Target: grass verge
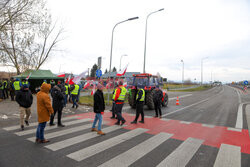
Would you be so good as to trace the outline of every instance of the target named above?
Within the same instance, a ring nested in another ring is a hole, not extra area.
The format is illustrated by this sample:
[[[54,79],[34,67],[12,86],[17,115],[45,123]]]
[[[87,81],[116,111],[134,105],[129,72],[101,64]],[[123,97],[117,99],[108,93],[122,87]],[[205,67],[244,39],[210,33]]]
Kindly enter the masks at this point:
[[[197,91],[201,91],[206,90],[212,88],[212,86],[208,85],[203,85],[205,86],[201,86],[196,88],[187,89],[179,90],[170,90],[168,91],[175,92],[188,92]]]

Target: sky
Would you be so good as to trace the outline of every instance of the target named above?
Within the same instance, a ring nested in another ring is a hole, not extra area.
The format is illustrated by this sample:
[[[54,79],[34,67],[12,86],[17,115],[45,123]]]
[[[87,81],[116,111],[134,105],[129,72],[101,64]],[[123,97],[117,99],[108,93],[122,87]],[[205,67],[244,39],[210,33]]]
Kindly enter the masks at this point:
[[[116,23],[132,17],[139,17],[139,19],[125,22],[117,26],[114,31],[113,38],[112,67],[119,69],[121,56],[126,55],[122,57],[122,68],[129,63],[127,71],[134,72],[143,72],[145,32],[146,19],[148,14],[164,7],[164,10],[153,14],[148,18],[147,35],[146,60],[146,72],[154,74],[158,72],[165,78],[174,81],[182,81],[183,64],[181,60],[184,62],[184,80],[189,80],[197,82],[201,82],[201,64],[203,64],[203,82],[215,81],[230,82],[235,81],[250,80],[250,0],[136,0],[93,0],[89,1],[85,0],[46,0],[54,21],[56,20],[58,25],[63,26],[65,30],[63,35],[64,39],[58,47],[61,51],[55,52],[51,58],[42,67],[42,69],[50,69],[55,73],[64,72],[78,74],[90,68],[96,63],[98,57],[102,56],[102,71],[109,70],[110,62],[111,42],[112,30]]]

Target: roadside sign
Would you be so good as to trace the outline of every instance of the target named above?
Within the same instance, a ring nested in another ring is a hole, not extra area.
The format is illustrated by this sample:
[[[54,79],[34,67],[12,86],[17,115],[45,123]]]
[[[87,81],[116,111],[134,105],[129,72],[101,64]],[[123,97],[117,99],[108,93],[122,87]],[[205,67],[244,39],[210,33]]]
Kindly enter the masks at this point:
[[[248,81],[246,79],[244,82],[244,85],[248,85]]]
[[[99,79],[102,75],[102,72],[99,68],[97,71],[96,69],[96,75]]]

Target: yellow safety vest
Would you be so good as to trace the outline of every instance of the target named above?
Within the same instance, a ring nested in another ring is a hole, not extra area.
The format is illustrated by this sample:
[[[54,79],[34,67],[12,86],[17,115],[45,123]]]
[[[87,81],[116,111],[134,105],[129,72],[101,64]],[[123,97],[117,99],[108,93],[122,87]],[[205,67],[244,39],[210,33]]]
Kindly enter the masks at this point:
[[[8,88],[8,84],[7,81],[4,81],[3,83],[3,87],[5,82],[6,83],[4,89]]]
[[[21,89],[20,85],[20,81],[16,81],[12,84],[14,84],[14,89],[17,91]]]
[[[124,102],[127,90],[126,88],[122,86],[122,87],[117,88],[115,91],[115,96],[118,89],[122,89],[121,90],[120,94],[117,100],[123,102]]]
[[[67,96],[68,94],[68,87],[69,86],[65,85],[66,90],[65,93]]]
[[[21,83],[23,84],[21,85],[26,85],[24,84],[28,85],[28,81],[25,81]]]
[[[138,101],[144,101],[145,99],[145,93],[144,89],[140,89],[137,93],[136,98],[137,101],[138,99],[138,98],[140,90],[142,90],[143,93],[140,100]]]
[[[0,81],[0,82],[2,86],[1,85],[0,90],[4,89],[4,85],[3,82]]]
[[[113,95],[112,100],[114,100],[116,95],[116,91],[114,91]]]
[[[70,93],[73,95],[77,95],[79,90],[79,85],[75,85],[75,87],[73,91]]]

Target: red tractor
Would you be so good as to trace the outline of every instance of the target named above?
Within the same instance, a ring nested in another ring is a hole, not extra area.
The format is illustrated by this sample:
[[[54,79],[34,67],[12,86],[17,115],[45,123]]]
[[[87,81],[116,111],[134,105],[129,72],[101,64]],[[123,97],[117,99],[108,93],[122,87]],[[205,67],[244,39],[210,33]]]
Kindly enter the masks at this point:
[[[133,79],[131,83],[128,87],[129,92],[128,99],[129,103],[132,108],[135,108],[136,106],[136,102],[135,104],[136,98],[136,87],[137,85],[137,89],[143,88],[145,92],[145,103],[148,107],[150,109],[154,109],[153,96],[153,91],[156,87],[160,88],[158,87],[163,84],[161,78],[160,78],[151,74],[145,73],[143,74],[139,74],[133,75]],[[164,106],[164,107],[168,105],[168,94],[164,91],[163,90],[162,106]]]

